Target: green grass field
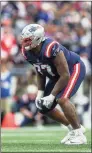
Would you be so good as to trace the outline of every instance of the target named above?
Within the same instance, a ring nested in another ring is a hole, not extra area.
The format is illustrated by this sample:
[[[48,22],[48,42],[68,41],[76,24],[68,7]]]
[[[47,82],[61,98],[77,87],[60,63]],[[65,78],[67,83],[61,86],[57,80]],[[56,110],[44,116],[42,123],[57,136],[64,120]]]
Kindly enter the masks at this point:
[[[91,131],[89,130],[86,131],[86,135],[88,140],[88,143],[85,145],[69,146],[62,144],[60,144],[60,140],[66,135],[67,131],[67,130],[62,128],[58,126],[52,126],[50,127],[45,127],[41,130],[36,129],[38,128],[32,127],[28,128],[10,129],[1,129],[1,142],[2,146],[1,148],[2,152],[37,152],[91,152]]]

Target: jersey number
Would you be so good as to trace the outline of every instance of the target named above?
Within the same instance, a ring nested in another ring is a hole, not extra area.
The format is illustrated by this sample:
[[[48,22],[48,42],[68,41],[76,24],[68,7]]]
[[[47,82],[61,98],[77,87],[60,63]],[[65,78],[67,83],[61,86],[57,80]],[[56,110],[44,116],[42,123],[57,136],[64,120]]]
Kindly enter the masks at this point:
[[[39,73],[43,74],[43,70],[47,70],[45,71],[52,76],[55,76],[52,71],[50,66],[48,65],[42,65],[34,64],[35,67]]]

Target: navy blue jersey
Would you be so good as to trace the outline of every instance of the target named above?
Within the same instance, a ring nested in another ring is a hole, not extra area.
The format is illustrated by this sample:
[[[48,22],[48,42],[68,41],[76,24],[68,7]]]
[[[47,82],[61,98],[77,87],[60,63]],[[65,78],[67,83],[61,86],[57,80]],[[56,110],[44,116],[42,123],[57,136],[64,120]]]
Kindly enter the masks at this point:
[[[56,41],[52,40],[54,39],[48,38],[43,42],[42,47],[40,52],[38,56],[34,55],[31,51],[23,51],[23,53],[27,61],[33,65],[39,73],[48,77],[51,79],[57,79],[59,78],[59,74],[57,72],[56,68],[53,63],[53,59],[56,57],[59,52],[63,52],[65,56],[69,69],[69,71],[71,71],[73,67],[73,65],[79,62],[80,60],[80,56],[75,53],[71,51],[70,51]]]

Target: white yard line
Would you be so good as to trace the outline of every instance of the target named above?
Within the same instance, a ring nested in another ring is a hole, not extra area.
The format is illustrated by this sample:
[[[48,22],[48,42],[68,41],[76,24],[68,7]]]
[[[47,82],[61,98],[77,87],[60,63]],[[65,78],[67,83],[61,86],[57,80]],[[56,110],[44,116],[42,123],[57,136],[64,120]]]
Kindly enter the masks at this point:
[[[52,132],[56,131],[54,132],[58,131],[56,132],[62,131],[60,132],[67,131],[68,131],[68,129],[63,127],[57,126],[53,126],[47,127],[45,126],[41,128],[33,127],[29,127],[15,128],[16,129],[12,128],[1,128],[1,133],[14,133],[12,132],[16,133],[15,132],[19,133],[23,133],[26,132],[24,133],[31,132],[40,132],[38,131],[45,132]],[[86,129],[86,131],[90,130],[91,129]]]
[[[66,151],[64,150],[66,149],[58,149],[54,150],[56,149],[52,150],[50,149],[48,150],[40,150],[39,152],[58,152],[62,152],[62,153]],[[81,153],[86,152],[88,153],[92,151],[91,150],[87,150],[83,149],[85,150],[82,149],[82,151],[78,150],[69,150],[68,148],[68,151],[65,152],[71,152],[75,153],[73,152],[83,152]],[[37,150],[26,150],[27,153],[28,152],[38,152]],[[23,151],[19,151],[21,152],[25,152],[25,151],[21,150]],[[4,150],[3,151],[4,153]]]
[[[37,142],[35,141],[42,142],[55,142],[55,140],[51,139],[53,140],[49,139],[45,139],[47,140],[41,139],[35,139],[25,140],[27,141],[23,140],[13,139],[15,140],[3,140],[3,143],[19,143],[17,144],[22,143],[28,143],[32,144],[30,143],[34,141]],[[59,139],[57,139],[57,142],[59,142]],[[92,143],[87,143],[90,145]],[[1,142],[2,144],[2,141]],[[67,147],[68,147],[68,146],[67,145]]]
[[[67,152],[73,152],[74,153],[75,151],[78,152],[83,152],[81,153],[86,152],[87,152],[87,153],[92,151],[90,150],[85,150],[87,151],[83,150],[81,151],[77,150],[79,151],[75,150],[70,150],[66,151]],[[39,152],[51,152],[55,152],[55,150],[41,150],[43,151],[40,150]],[[65,152],[65,151],[66,150],[61,150],[63,149],[59,150],[57,148],[56,152]],[[26,152],[31,152],[29,151],[34,152],[38,152],[37,150],[26,150]]]
[[[28,137],[35,136],[47,136],[45,137],[50,136],[54,136],[58,134],[56,133],[52,133],[54,134],[50,133],[45,133],[47,134],[43,133],[27,133],[29,134],[25,133],[14,133],[16,134],[12,133],[11,134],[9,133],[3,133],[2,132],[1,137],[19,137],[19,136],[23,137],[28,136]]]
[[[35,139],[25,140],[27,141],[23,140],[19,140],[18,139],[14,140],[3,140],[3,143],[31,143],[33,141],[37,142],[35,141],[42,142],[50,142],[48,141],[52,142],[56,140],[46,139],[48,140],[40,139],[37,140]]]
[[[36,130],[40,131],[40,130],[44,131],[47,130],[45,131],[53,130],[51,131],[56,130],[63,130],[67,129],[59,126],[52,126],[48,127],[44,126],[40,129],[40,127],[29,127],[15,128],[1,128],[2,133],[3,132],[7,132],[20,131],[36,131]]]
[[[62,149],[60,149],[54,150],[56,149],[52,150],[48,149],[50,150],[41,150],[43,151],[40,150],[39,152],[56,152],[54,151],[59,152],[64,152],[66,151]],[[79,151],[75,150],[71,150],[67,149],[69,150],[65,152],[72,152],[74,153],[75,151],[78,152],[83,152],[81,153],[86,152],[87,152],[87,153],[92,151],[90,150],[86,150],[86,151],[82,149],[82,151],[77,150]],[[38,152],[37,150],[26,150],[26,152]],[[23,151],[22,150],[22,152],[23,152]]]

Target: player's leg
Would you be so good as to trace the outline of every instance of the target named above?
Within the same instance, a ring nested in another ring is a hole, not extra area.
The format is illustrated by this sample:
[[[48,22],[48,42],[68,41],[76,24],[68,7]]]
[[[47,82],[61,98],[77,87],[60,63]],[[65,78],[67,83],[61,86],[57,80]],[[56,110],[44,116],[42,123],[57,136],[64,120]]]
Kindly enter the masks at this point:
[[[52,110],[48,110],[46,107],[44,110],[40,110],[39,109],[40,113],[44,114],[54,120],[61,123],[61,124],[65,124],[63,125],[67,126],[68,130],[71,131],[73,129],[69,122],[66,118],[63,112],[58,110],[58,109],[55,108],[55,107],[57,103],[54,103],[54,104],[51,109]],[[47,84],[45,89],[44,96],[48,96],[51,92],[55,84],[55,81],[51,81],[51,79]],[[53,108],[55,109],[52,109]]]
[[[83,63],[81,62],[77,64],[74,67],[74,69],[71,76],[67,86],[64,90],[62,95],[62,91],[61,93],[61,97],[59,93],[58,97],[58,101],[57,99],[59,105],[60,105],[67,119],[71,124],[74,130],[73,131],[72,135],[74,134],[74,139],[73,136],[72,137],[72,142],[68,141],[67,144],[69,143],[70,145],[73,141],[73,144],[79,144],[86,143],[86,138],[83,134],[80,129],[80,125],[77,115],[75,108],[73,105],[72,103],[71,105],[69,98],[73,96],[75,94],[84,78],[85,74],[85,67]],[[79,139],[80,138],[82,139]]]
[[[66,86],[62,92],[57,95],[58,100],[57,101],[58,103],[61,107],[66,117],[71,124],[74,129],[76,129],[80,128],[80,126],[76,111],[74,106],[71,102],[70,104],[70,99],[77,91],[81,83],[84,79],[85,75],[85,67],[83,63],[84,62],[79,62],[81,63],[75,64],[75,65],[72,72],[71,71],[71,76],[67,86]]]
[[[62,144],[63,142],[63,144],[71,137],[71,133],[70,133],[73,129],[71,125],[67,119],[66,118],[63,112],[58,110],[59,109],[55,108],[54,109],[50,111],[47,113],[46,112],[46,116],[50,117],[52,119],[60,123],[61,123],[67,127],[69,132],[68,133],[61,141]],[[82,133],[85,133],[85,128],[81,125],[80,124],[80,129]]]
[[[72,128],[65,116],[63,112],[58,110],[58,109],[54,108],[54,107],[58,104],[56,103],[53,104],[55,105],[51,106],[55,109],[51,109],[51,111],[47,111],[49,110],[47,109],[40,111],[43,115],[44,114],[54,120],[61,123],[62,124],[63,124],[69,128],[72,129]],[[47,83],[44,93],[44,96],[48,96],[51,92],[56,82],[51,80]]]
[[[61,98],[63,99],[58,99],[58,103],[61,107],[63,109],[64,115],[65,115],[67,119],[70,123],[72,125],[73,129],[77,129],[80,128],[80,124],[78,118],[74,105],[71,103],[70,102],[68,98]]]
[[[70,124],[66,118],[63,112],[60,111],[56,108],[54,108],[54,109],[50,111],[47,113],[46,112],[46,116],[47,116],[60,123],[65,124],[63,125],[68,126]]]

